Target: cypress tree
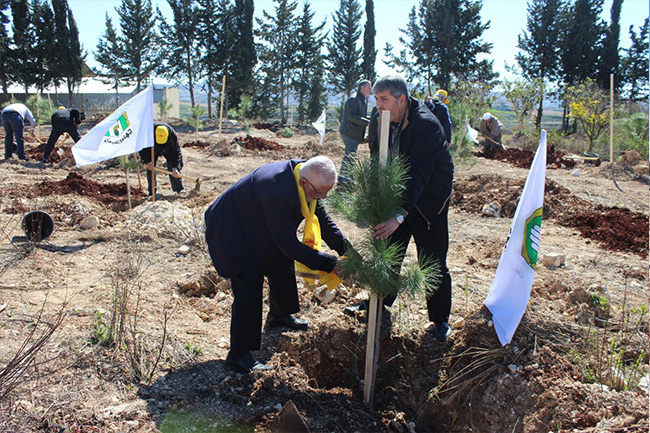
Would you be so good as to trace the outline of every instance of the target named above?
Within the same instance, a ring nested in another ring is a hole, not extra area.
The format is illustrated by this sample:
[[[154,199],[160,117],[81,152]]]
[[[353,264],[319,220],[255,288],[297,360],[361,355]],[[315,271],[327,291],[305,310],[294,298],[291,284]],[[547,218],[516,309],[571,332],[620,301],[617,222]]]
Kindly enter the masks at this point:
[[[558,75],[558,67],[560,55],[560,47],[558,41],[560,33],[560,22],[558,18],[558,11],[564,7],[563,0],[532,0],[528,5],[528,13],[526,29],[518,37],[518,47],[520,51],[515,57],[523,72],[524,77],[531,81],[538,79],[544,82],[548,79],[555,79]],[[540,128],[543,111],[543,92],[538,102],[538,107],[535,122],[535,128]]]
[[[363,50],[363,61],[362,65],[363,77],[369,81],[374,82],[376,78],[375,66],[377,51],[375,48],[375,40],[376,34],[374,12],[374,5],[373,0],[366,0],[366,22],[364,27]]]
[[[112,21],[107,12],[106,14],[106,28],[103,34],[101,35],[97,45],[95,56],[96,61],[101,65],[102,69],[100,72],[101,81],[112,86],[115,90],[116,94],[117,105],[119,106],[119,85],[128,85],[131,81],[127,75],[127,71],[123,64],[123,60],[125,56],[123,44],[113,26]]]
[[[46,87],[53,83],[54,75],[54,70],[53,66],[56,61],[56,54],[52,49],[55,42],[55,36],[54,29],[52,25],[54,18],[53,12],[48,3],[44,1],[35,0],[32,4],[32,14],[35,33],[35,44],[33,48],[33,58],[35,65],[35,83],[40,92]]]
[[[605,31],[603,43],[600,56],[598,75],[598,81],[601,88],[606,89],[610,89],[610,74],[615,74],[615,78],[614,85],[616,90],[620,85],[620,77],[618,77],[619,53],[620,27],[620,17],[623,0],[613,0],[610,14],[611,18],[609,26]]]
[[[322,82],[323,57],[320,52],[326,35],[320,35],[327,21],[323,21],[318,27],[312,27],[312,21],[314,14],[311,10],[309,3],[305,2],[303,6],[303,12],[299,20],[296,39],[298,43],[295,54],[296,66],[295,78],[293,84],[298,100],[298,123],[305,123],[306,115],[310,120],[318,117],[323,106],[324,86]],[[318,112],[314,118],[313,114],[314,110]]]
[[[68,104],[71,105],[73,95],[75,88],[79,86],[81,82],[85,55],[82,51],[81,44],[79,40],[79,33],[77,25],[72,12],[68,7],[67,11],[68,33],[68,42],[69,44],[65,59],[67,63],[66,69],[67,73],[66,76],[69,98]]]
[[[10,0],[0,0],[0,85],[2,86],[3,92],[6,96],[8,93],[8,87],[10,79],[11,59],[11,54],[9,46],[10,40],[7,30],[7,26],[10,21],[7,14],[10,13]]]
[[[361,50],[358,46],[360,35],[360,23],[361,15],[359,3],[355,0],[340,0],[340,6],[333,16],[333,30],[328,45],[330,67],[329,80],[337,92],[343,92],[349,97],[352,91],[360,79],[362,72],[360,61],[361,57]]]
[[[233,43],[234,51],[231,63],[231,74],[230,84],[227,84],[229,103],[234,106],[239,105],[241,96],[245,94],[251,94],[254,88],[253,72],[257,61],[257,56],[253,31],[254,0],[235,0],[234,5],[232,26],[233,30],[234,39]]]
[[[631,25],[629,31],[632,42],[629,48],[624,50],[625,52],[621,62],[622,76],[628,98],[633,101],[647,101],[649,92],[648,85],[648,81],[649,69],[648,60],[650,52],[648,40],[649,30],[649,19],[646,18],[643,25],[639,27],[639,31],[638,36]]]
[[[161,25],[161,32],[166,41],[167,47],[164,76],[177,81],[187,80],[192,108],[195,106],[194,86],[198,68],[197,58],[199,54],[197,28],[199,21],[199,12],[197,4],[194,0],[167,0],[173,12],[173,23],[170,25],[163,21]]]
[[[256,34],[264,43],[260,44],[259,58],[260,62],[260,71],[264,86],[272,97],[272,103],[279,105],[281,123],[287,123],[287,111],[285,105],[285,101],[287,97],[297,63],[295,54],[298,47],[296,35],[298,29],[294,12],[297,6],[297,2],[286,0],[275,0],[277,3],[274,16],[263,10],[263,20],[258,18],[259,29]]]
[[[136,91],[140,91],[143,82],[151,75],[158,65],[160,51],[158,37],[155,30],[156,21],[150,0],[122,0],[121,5],[116,9],[120,19],[121,39],[124,49],[123,67],[125,67],[127,76],[136,82]]]
[[[35,71],[35,66],[33,61],[34,55],[33,47],[35,43],[35,39],[34,28],[31,21],[32,17],[29,5],[27,1],[11,1],[12,22],[13,46],[11,53],[12,69],[15,81],[23,85],[27,94],[30,86],[36,83],[34,75]]]

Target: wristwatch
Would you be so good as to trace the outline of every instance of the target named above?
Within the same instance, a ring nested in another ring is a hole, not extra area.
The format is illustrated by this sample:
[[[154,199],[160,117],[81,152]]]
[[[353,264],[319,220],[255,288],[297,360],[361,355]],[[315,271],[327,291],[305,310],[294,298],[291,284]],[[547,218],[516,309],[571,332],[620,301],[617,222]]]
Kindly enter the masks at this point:
[[[404,222],[405,218],[403,214],[397,213],[399,214],[396,214],[395,218],[400,225]]]

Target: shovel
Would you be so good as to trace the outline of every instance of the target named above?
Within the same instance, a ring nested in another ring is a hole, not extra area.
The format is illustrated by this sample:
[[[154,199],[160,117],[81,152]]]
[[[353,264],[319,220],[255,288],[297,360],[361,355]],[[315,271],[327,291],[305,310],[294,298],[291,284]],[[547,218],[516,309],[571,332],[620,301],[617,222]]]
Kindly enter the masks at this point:
[[[195,182],[195,186],[193,190],[200,191],[200,187],[202,180],[199,178],[195,178],[181,174],[179,172],[178,176],[185,179]],[[154,171],[170,175],[174,175],[172,171],[166,170],[158,167],[154,167]]]

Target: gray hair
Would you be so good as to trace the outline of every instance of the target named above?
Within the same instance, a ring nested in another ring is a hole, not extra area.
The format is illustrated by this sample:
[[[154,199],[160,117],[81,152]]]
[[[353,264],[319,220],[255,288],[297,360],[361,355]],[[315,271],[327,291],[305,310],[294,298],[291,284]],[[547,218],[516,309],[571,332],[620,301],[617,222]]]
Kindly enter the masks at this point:
[[[337,181],[337,174],[335,166],[331,159],[326,156],[320,155],[306,161],[301,168],[299,177],[304,178],[306,174],[314,177],[310,178],[317,182],[322,186],[333,186]]]
[[[364,87],[365,85],[369,85],[373,84],[368,80],[365,80],[365,79],[358,83],[357,90],[360,91],[362,87]]]
[[[372,90],[374,93],[386,91],[389,91],[393,97],[398,98],[403,95],[407,98],[409,97],[408,88],[407,83],[402,76],[394,74],[390,74],[379,78],[375,83]]]

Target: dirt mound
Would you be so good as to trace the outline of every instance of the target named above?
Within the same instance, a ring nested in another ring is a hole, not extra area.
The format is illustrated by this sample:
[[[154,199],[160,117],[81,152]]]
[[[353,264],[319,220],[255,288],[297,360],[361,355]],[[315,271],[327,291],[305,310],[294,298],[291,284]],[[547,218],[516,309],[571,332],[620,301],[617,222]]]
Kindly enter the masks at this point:
[[[100,202],[107,204],[121,203],[127,200],[126,184],[101,184],[86,178],[74,172],[70,172],[64,180],[56,181],[46,180],[33,186],[32,189],[34,196],[43,196],[55,194],[70,194],[90,197]],[[131,197],[135,200],[144,198],[147,194],[141,190],[131,187]]]
[[[69,158],[73,159],[73,155],[70,146],[63,146],[58,148],[56,146],[49,157],[49,162],[56,164],[60,162],[64,159]],[[39,161],[43,159],[44,151],[46,144],[44,143],[36,147],[28,147],[26,146],[25,150],[26,154],[30,160],[34,160]]]
[[[274,132],[276,132],[284,129],[284,125],[283,125],[279,122],[269,123],[261,122],[257,122],[252,125],[255,129],[262,130],[268,130]]]
[[[510,147],[502,150],[498,149],[492,152],[479,151],[475,153],[476,156],[483,157],[487,159],[503,160],[521,168],[529,168],[534,157],[534,151],[526,150]],[[571,168],[576,165],[575,160],[565,157],[566,154],[562,151],[556,151],[554,145],[547,148],[547,168],[563,168],[561,167]]]
[[[576,229],[586,238],[599,242],[603,247],[613,251],[622,250],[631,251],[644,257],[648,255],[648,233],[649,227],[648,216],[622,208],[611,208],[592,204],[573,195],[554,181],[546,179],[543,214],[545,218],[553,218],[562,225]],[[485,205],[496,201],[501,207],[500,217],[513,218],[525,181],[524,179],[512,180],[496,175],[473,175],[455,182],[451,205],[458,207],[465,212],[480,213]]]
[[[283,151],[285,147],[275,142],[270,141],[260,137],[253,137],[249,135],[245,137],[235,137],[232,142],[241,146],[241,147],[249,150],[260,151]]]

